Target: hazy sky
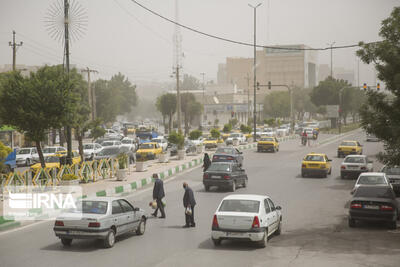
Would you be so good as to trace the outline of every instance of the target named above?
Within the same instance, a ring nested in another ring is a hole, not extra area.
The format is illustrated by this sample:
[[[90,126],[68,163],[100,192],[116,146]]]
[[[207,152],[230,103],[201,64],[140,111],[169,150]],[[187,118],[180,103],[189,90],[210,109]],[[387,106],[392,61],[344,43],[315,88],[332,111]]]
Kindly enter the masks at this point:
[[[326,47],[328,43],[335,41],[337,45],[355,44],[359,41],[379,41],[378,33],[381,21],[389,16],[394,6],[399,5],[400,1],[388,0],[209,0],[179,0],[181,23],[205,32],[227,38],[252,43],[253,39],[253,11],[247,4],[263,3],[257,10],[258,43],[270,45],[283,44],[305,44],[312,47]],[[80,67],[90,67],[99,71],[98,77],[108,77],[119,71],[128,76],[131,81],[146,80],[171,81],[173,45],[172,38],[174,26],[142,9],[130,0],[77,0],[86,10],[88,18],[88,26],[83,37],[71,45],[71,64],[76,64]],[[17,41],[23,41],[24,45],[18,51],[16,64],[39,65],[45,63],[51,64],[62,63],[63,53],[62,43],[52,39],[46,30],[44,20],[49,7],[57,0],[0,0],[0,65],[12,63],[12,51],[8,44],[12,37],[12,30],[17,31]],[[183,65],[183,72],[199,77],[201,72],[206,73],[206,79],[215,79],[218,63],[225,62],[225,57],[252,57],[252,47],[241,46],[212,39],[182,29]],[[175,0],[138,0],[139,2],[169,18],[174,19]],[[334,51],[334,65],[352,69],[358,64],[354,55],[355,48]],[[360,65],[360,80],[372,83],[374,78],[370,67]],[[330,63],[330,52],[319,52],[319,64]]]

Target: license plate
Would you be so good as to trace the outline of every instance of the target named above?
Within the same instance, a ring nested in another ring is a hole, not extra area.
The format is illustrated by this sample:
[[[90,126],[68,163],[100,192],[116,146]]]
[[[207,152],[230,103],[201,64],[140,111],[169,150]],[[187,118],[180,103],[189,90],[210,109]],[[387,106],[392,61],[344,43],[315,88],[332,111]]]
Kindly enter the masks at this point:
[[[373,205],[364,205],[363,207],[366,209],[371,209],[378,210],[379,208],[379,206]]]
[[[349,169],[358,169],[360,167],[356,166],[348,166]]]
[[[243,233],[237,232],[228,232],[227,231],[226,236],[234,236],[239,237],[245,235]]]
[[[86,232],[80,231],[67,231],[67,235],[78,235],[83,234]]]
[[[211,175],[211,178],[216,179],[222,178],[220,176],[216,175]]]

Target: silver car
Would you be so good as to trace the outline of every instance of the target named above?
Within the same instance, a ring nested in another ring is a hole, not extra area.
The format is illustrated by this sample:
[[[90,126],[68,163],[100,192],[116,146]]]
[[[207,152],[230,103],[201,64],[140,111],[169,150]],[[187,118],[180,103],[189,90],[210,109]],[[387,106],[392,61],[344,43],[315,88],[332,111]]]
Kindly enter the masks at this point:
[[[55,221],[54,230],[56,236],[60,238],[63,245],[67,246],[71,245],[73,239],[99,239],[103,240],[105,248],[109,248],[113,246],[115,242],[115,237],[130,232],[135,232],[139,235],[143,235],[145,231],[147,217],[142,209],[135,207],[125,199],[112,197],[100,197],[96,198],[90,198],[81,200],[77,205],[77,209],[71,210],[60,215]]]
[[[389,166],[385,165],[381,170],[381,172],[385,173],[395,192],[397,196],[400,196],[400,166]]]
[[[358,178],[359,175],[364,172],[372,172],[373,170],[373,162],[369,160],[367,156],[365,155],[348,155],[344,160],[341,165],[341,178],[343,179],[346,177],[354,177]]]

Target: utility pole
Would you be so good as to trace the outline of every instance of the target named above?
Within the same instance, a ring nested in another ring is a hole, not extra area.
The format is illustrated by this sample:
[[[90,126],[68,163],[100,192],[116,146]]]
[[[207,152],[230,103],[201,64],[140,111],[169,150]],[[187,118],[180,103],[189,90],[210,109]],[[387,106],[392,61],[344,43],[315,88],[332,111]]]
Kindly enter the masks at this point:
[[[181,126],[181,101],[179,83],[179,70],[182,66],[180,61],[181,53],[181,47],[182,37],[180,31],[180,27],[177,25],[175,25],[174,36],[173,34],[174,46],[174,60],[175,60],[173,69],[175,70],[177,86],[177,109],[178,131],[180,132],[182,131]],[[175,21],[179,23],[179,5],[178,0],[175,0]]]
[[[204,114],[205,112],[205,73],[200,73],[201,76],[202,74],[202,84],[203,94],[202,98],[203,106],[203,112]],[[203,121],[205,117],[205,116],[203,113],[203,117],[201,121],[203,122]],[[202,126],[201,127],[202,129]]]
[[[333,45],[336,43],[334,42],[331,43],[329,44],[330,43],[326,44],[330,46],[331,53],[330,57],[331,55],[331,60],[330,58],[331,64],[330,63],[331,67],[331,73],[330,75],[333,79]]]
[[[248,72],[245,78],[247,82],[247,102],[248,106],[247,115],[247,120],[249,120],[250,116],[250,77]]]
[[[90,73],[98,73],[98,71],[97,70],[89,69],[88,67],[85,69],[81,71],[83,72],[87,72],[88,78],[88,101],[91,112],[91,120],[95,120],[95,108],[96,110],[95,101],[95,96],[94,92],[91,87],[91,84]]]
[[[176,68],[176,73],[177,91],[177,108],[178,132],[180,132],[182,131],[181,126],[181,99],[180,95],[179,80],[179,65],[177,65]]]
[[[15,71],[16,69],[16,52],[18,47],[23,45],[23,42],[21,42],[18,44],[16,43],[15,38],[16,33],[13,29],[13,41],[11,42],[9,42],[9,46],[11,46],[12,47],[13,55],[12,70]]]
[[[247,4],[252,8],[253,8],[254,16],[254,41],[253,45],[254,59],[253,64],[254,84],[254,100],[253,98],[254,105],[253,118],[254,122],[254,141],[256,141],[257,140],[256,133],[257,114],[256,109],[256,88],[257,84],[256,77],[256,10],[261,4],[262,3],[257,4],[259,5],[253,6],[251,4]]]

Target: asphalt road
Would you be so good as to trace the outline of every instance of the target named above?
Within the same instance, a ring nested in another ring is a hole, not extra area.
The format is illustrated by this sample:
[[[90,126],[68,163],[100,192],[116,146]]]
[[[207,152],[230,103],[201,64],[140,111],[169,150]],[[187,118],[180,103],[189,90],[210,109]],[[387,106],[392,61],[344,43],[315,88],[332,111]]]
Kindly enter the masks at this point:
[[[240,188],[234,193],[252,193],[269,195],[275,203],[283,207],[283,235],[271,237],[268,246],[262,249],[248,242],[243,243],[226,241],[216,249],[209,238],[213,213],[223,197],[232,193],[220,191],[205,192],[202,185],[202,174],[200,168],[186,173],[166,183],[166,219],[149,219],[146,232],[143,236],[127,235],[120,237],[112,249],[104,249],[99,241],[74,241],[71,247],[64,248],[52,230],[52,222],[46,222],[8,233],[0,234],[0,266],[68,266],[225,266],[391,266],[400,266],[400,231],[394,231],[381,224],[363,224],[352,230],[347,225],[347,210],[350,191],[354,184],[354,180],[341,180],[339,176],[339,166],[342,159],[336,158],[337,141],[310,148],[300,146],[298,139],[282,143],[279,153],[259,153],[248,151],[244,153],[245,159],[244,165],[249,177],[248,188]],[[328,178],[300,178],[301,158],[310,151],[327,153],[333,160],[333,172]],[[183,189],[181,184],[186,180],[193,189],[198,204],[195,211],[197,228],[181,229],[184,222],[184,210],[182,206]],[[364,153],[372,156],[382,149],[382,143],[366,143],[364,134],[357,133],[345,139],[355,139],[364,144]],[[151,198],[151,188],[137,193],[128,198],[136,205],[151,211],[147,206]],[[379,169],[379,163],[374,163],[374,168]]]

